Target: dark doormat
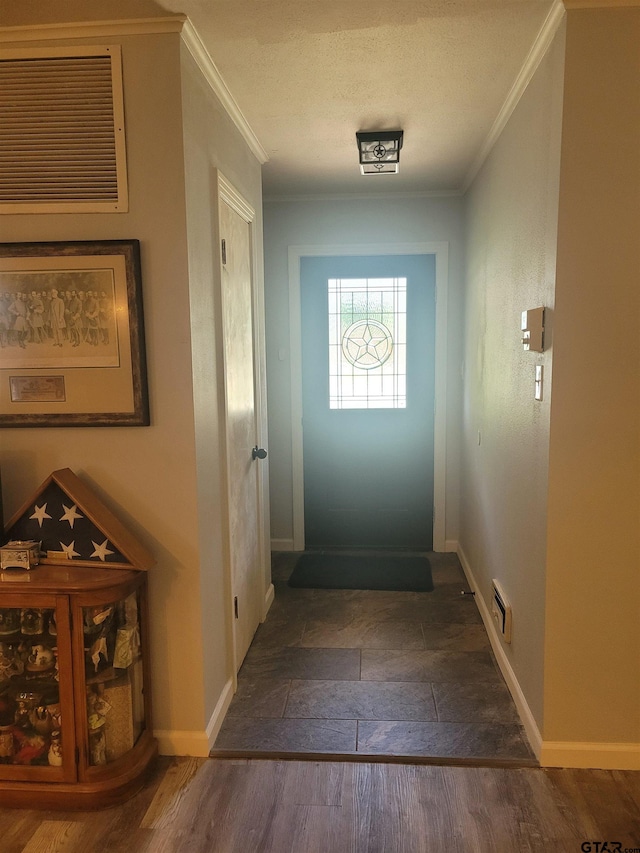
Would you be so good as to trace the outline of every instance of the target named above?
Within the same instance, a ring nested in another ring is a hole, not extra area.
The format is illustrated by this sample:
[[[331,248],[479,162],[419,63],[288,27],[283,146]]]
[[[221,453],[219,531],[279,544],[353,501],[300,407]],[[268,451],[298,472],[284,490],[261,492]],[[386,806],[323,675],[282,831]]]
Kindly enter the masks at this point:
[[[385,590],[396,591],[430,591],[434,589],[428,558],[397,555],[381,556],[344,555],[328,553],[308,553],[300,556],[288,582],[291,587],[303,588]]]

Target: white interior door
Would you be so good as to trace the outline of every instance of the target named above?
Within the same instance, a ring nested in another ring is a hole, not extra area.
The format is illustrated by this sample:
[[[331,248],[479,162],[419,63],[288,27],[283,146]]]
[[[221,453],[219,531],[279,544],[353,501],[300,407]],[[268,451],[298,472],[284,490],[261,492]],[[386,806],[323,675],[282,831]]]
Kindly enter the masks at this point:
[[[228,203],[222,194],[219,204],[219,212],[222,264],[221,288],[225,382],[227,475],[228,483],[229,553],[231,572],[235,667],[237,672],[245,656],[261,618],[261,561],[260,512],[258,467],[261,463],[253,452],[257,439],[254,316],[251,223],[244,215]]]

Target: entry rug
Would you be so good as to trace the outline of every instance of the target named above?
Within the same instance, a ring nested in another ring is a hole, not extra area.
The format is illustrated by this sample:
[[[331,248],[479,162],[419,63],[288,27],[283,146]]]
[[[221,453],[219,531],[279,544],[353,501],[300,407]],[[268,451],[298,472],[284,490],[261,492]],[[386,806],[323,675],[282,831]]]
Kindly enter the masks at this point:
[[[305,553],[298,559],[289,581],[289,586],[300,588],[381,590],[398,591],[433,591],[434,588],[429,561],[424,557],[390,555],[377,556],[344,555],[328,553]]]

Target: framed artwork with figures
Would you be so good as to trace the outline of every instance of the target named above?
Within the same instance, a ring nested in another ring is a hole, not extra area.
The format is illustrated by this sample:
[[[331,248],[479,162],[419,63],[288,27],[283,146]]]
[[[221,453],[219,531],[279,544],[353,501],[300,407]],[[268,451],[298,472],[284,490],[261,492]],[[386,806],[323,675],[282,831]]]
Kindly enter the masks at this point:
[[[140,250],[138,240],[94,241],[0,244],[0,427],[70,426],[148,426],[149,414],[143,317]]]

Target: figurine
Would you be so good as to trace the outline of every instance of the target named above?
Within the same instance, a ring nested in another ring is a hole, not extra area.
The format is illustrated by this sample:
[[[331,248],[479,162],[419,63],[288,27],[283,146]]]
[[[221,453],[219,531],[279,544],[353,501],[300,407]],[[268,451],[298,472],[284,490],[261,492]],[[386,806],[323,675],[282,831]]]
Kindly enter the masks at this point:
[[[88,635],[101,633],[105,634],[111,623],[114,610],[113,605],[101,605],[90,608],[84,608],[84,633]]]
[[[6,639],[15,635],[17,637],[20,631],[20,611],[16,609],[0,609],[0,635]]]
[[[15,675],[21,675],[24,669],[24,665],[22,661],[10,646],[0,641],[0,680],[8,680]]]
[[[31,712],[40,704],[41,698],[41,694],[30,692],[21,692],[17,694],[15,704],[14,723],[17,728],[26,730],[32,728],[31,717]]]
[[[47,710],[52,722],[52,726],[54,730],[61,730],[61,709],[59,703],[54,703],[46,706]]]
[[[89,739],[90,745],[91,765],[103,765],[107,763],[106,752],[106,743],[105,736],[102,726],[101,728],[91,731]]]
[[[39,674],[48,673],[55,668],[56,658],[54,651],[43,644],[35,644],[32,647],[25,667],[28,673]]]
[[[108,662],[107,642],[105,637],[100,637],[91,645],[90,652],[90,656],[94,666],[94,671],[98,672],[101,656],[104,658],[105,662]]]
[[[119,628],[116,635],[116,639],[113,663],[114,667],[124,669],[129,667],[140,655],[140,636],[138,624]]]
[[[48,633],[53,639],[57,638],[57,627],[55,610],[53,610],[49,616],[48,625]]]
[[[31,722],[30,715],[32,710],[29,706],[29,702],[23,699],[18,699],[16,703],[16,709],[14,718],[16,727],[23,729],[27,729],[31,728]]]
[[[23,634],[32,636],[42,634],[44,629],[44,623],[42,610],[35,608],[26,608],[21,611],[21,629]]]
[[[58,729],[51,732],[51,742],[48,754],[48,763],[52,766],[61,766],[63,762],[61,737],[61,733]]]
[[[31,723],[35,731],[39,734],[45,736],[51,732],[53,728],[53,722],[51,716],[45,705],[40,704],[32,712],[30,716]]]
[[[106,720],[106,716],[111,707],[104,699],[103,694],[103,685],[98,685],[98,692],[91,691],[87,695],[87,704],[89,735],[89,742],[91,761],[92,765],[102,765],[107,763],[106,754],[106,743],[104,731],[104,727]]]
[[[93,689],[87,693],[87,711],[90,728],[97,729],[103,725],[109,712],[113,708],[104,697],[104,684],[96,684]]]

